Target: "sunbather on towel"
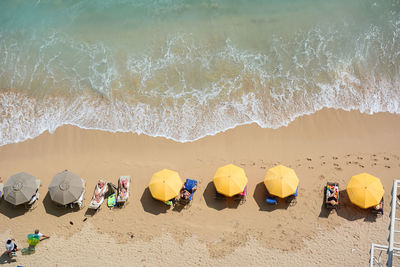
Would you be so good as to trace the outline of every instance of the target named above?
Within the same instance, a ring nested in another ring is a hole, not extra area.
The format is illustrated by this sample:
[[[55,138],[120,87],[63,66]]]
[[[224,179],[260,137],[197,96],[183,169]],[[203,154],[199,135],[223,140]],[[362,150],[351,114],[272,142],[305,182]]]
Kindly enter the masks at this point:
[[[105,182],[101,180],[100,180],[97,185],[95,193],[95,198],[94,196],[95,201],[99,203],[101,200],[105,191]]]

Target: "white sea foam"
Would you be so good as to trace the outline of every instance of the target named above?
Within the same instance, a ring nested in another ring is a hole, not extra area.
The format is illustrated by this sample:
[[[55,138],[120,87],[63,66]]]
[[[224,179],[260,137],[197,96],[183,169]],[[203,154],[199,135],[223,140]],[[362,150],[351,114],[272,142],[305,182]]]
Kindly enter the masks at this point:
[[[167,37],[164,43],[150,46],[146,51],[138,53],[130,52],[122,55],[101,42],[91,43],[77,40],[56,32],[50,33],[43,39],[31,34],[29,42],[22,42],[19,35],[0,31],[0,100],[0,145],[20,142],[37,136],[46,131],[54,132],[60,125],[69,124],[88,129],[129,132],[169,138],[181,142],[188,142],[241,125],[255,123],[264,128],[277,128],[287,125],[299,116],[313,113],[325,107],[348,110],[356,109],[364,113],[387,112],[400,114],[400,18],[395,13],[389,20],[391,31],[384,31],[381,26],[373,25],[354,36],[332,29],[314,28],[306,32],[300,32],[290,40],[277,36],[269,40],[264,50],[257,52],[239,46],[229,39],[219,45],[210,46],[209,42],[199,40],[190,34],[174,34]]]

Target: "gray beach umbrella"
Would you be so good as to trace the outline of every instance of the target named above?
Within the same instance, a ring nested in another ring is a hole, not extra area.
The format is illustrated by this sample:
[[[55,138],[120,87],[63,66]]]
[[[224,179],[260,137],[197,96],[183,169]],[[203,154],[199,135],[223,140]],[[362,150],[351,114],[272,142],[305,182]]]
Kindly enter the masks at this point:
[[[77,175],[68,171],[65,171],[55,175],[49,186],[49,190],[50,196],[53,201],[62,205],[68,204],[78,200],[82,193],[84,189],[84,185],[82,179]]]
[[[10,203],[14,205],[19,205],[30,201],[31,197],[35,194],[39,186],[34,176],[31,175],[25,172],[21,172],[10,177],[7,181],[4,187],[4,199]]]

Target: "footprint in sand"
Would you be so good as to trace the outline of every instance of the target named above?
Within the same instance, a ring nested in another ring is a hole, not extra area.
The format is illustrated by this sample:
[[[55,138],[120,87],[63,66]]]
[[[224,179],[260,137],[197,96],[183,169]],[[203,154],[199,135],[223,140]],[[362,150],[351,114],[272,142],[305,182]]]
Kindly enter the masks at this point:
[[[341,171],[342,171],[342,168],[340,167],[335,167],[336,170]]]
[[[384,157],[384,160],[389,160],[389,158],[388,157]]]
[[[314,167],[310,166],[307,167],[310,169],[314,169]]]
[[[360,164],[359,163],[359,167],[364,168],[364,166]]]
[[[259,167],[262,169],[266,169],[266,167],[264,166]]]
[[[350,157],[350,154],[347,154],[346,157]]]
[[[339,166],[339,164],[335,163],[332,164],[337,167]]]
[[[323,154],[321,157],[320,155],[320,158],[324,158]]]
[[[348,165],[352,163],[351,161],[347,161],[346,164]]]
[[[299,167],[303,165],[299,164],[297,166]]]
[[[310,158],[305,158],[309,161],[312,161],[312,159]]]
[[[388,168],[392,168],[390,166],[386,165],[383,167]]]
[[[364,158],[362,157],[358,157],[356,158],[362,160]]]
[[[321,165],[325,165],[326,163],[327,162],[322,162]]]

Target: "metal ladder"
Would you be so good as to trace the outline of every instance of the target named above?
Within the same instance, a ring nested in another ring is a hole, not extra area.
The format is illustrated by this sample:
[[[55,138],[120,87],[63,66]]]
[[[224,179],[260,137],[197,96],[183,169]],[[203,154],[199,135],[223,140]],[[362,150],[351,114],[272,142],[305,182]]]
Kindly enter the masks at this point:
[[[397,190],[400,186],[400,180],[394,180],[393,183],[392,197],[391,208],[391,215],[389,237],[389,242],[388,246],[376,244],[371,244],[370,257],[370,267],[377,266],[383,266],[381,261],[382,257],[382,252],[387,250],[388,258],[386,265],[392,267],[393,256],[400,257],[400,238],[395,239],[395,235],[400,237],[400,230],[396,230],[395,227],[396,221],[400,221],[400,217],[396,217],[396,210],[400,208],[400,201],[397,200]],[[375,256],[375,250],[379,251],[379,255]]]
[[[388,266],[392,266],[393,255],[394,256],[400,256],[399,253],[394,253],[400,251],[400,243],[398,237],[396,240],[398,241],[395,241],[395,235],[400,237],[400,230],[396,230],[395,227],[396,221],[400,221],[400,217],[396,217],[396,213],[397,209],[400,209],[400,203],[397,198],[397,190],[400,186],[400,180],[394,180],[393,183],[392,200],[390,228],[389,238],[388,255],[388,260],[387,264]]]

